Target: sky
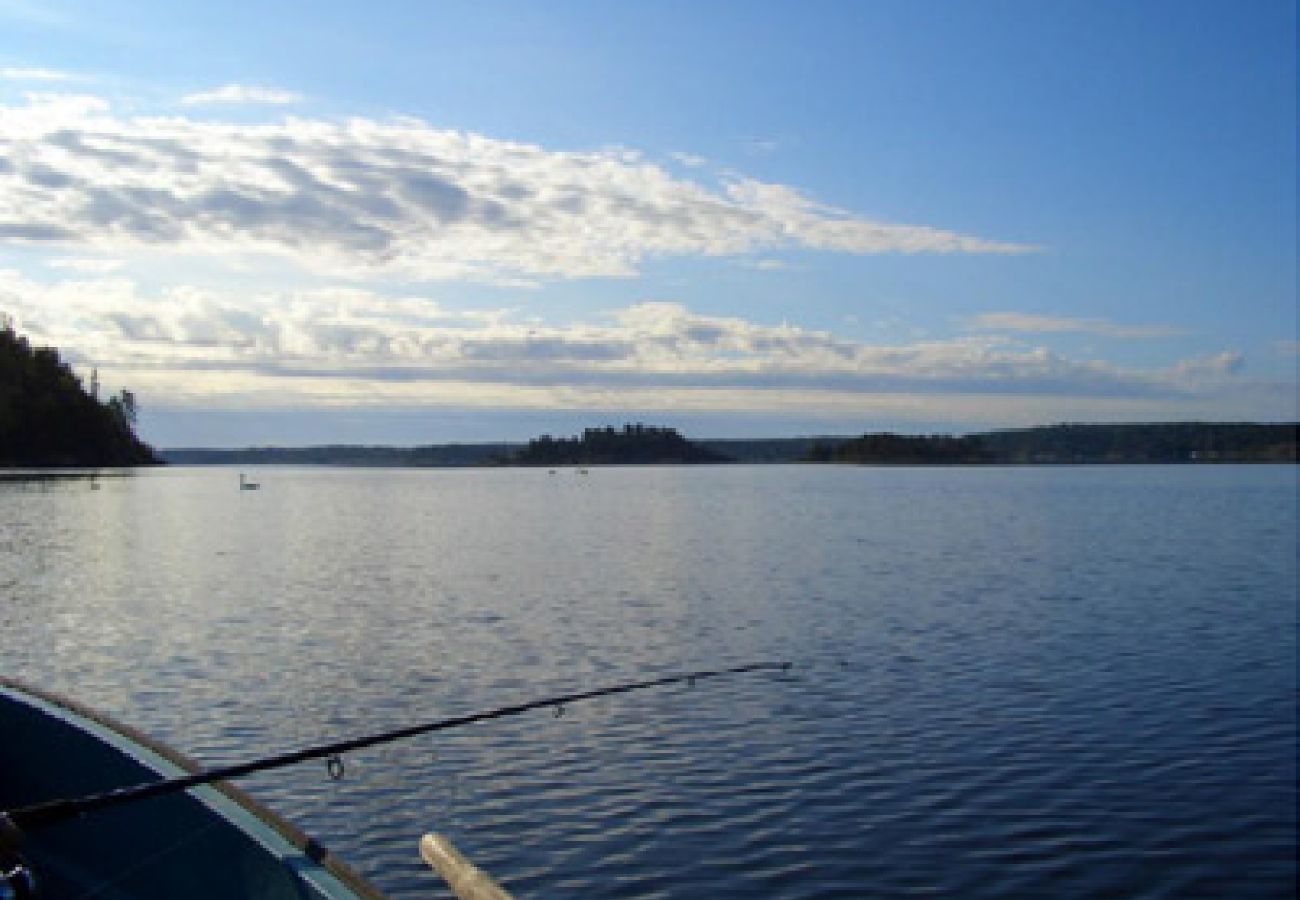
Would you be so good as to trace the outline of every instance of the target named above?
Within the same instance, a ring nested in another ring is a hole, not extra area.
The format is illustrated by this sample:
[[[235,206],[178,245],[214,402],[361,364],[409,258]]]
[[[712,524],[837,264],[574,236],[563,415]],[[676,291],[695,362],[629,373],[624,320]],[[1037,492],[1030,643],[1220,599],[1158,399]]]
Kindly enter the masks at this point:
[[[109,390],[136,393],[142,437],[159,447],[512,440],[639,420],[703,437],[968,431],[1069,421],[1294,420],[1297,416],[1296,3],[1271,0],[736,2],[332,2],[226,3],[0,0],[0,314]]]

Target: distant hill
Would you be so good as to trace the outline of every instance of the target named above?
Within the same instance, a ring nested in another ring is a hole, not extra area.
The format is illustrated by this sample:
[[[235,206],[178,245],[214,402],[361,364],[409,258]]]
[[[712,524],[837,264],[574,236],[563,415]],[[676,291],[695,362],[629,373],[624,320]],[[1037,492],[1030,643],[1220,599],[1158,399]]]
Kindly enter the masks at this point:
[[[1005,464],[1122,463],[1295,462],[1297,458],[1297,423],[1270,424],[1181,422],[1177,423],[1068,423],[1045,427],[987,432],[958,437],[948,435],[912,436],[878,432],[838,443],[816,443],[805,456],[804,461],[879,464]]]
[[[728,457],[687,440],[674,429],[646,426],[639,423],[625,425],[620,431],[612,427],[586,429],[580,437],[556,438],[546,435],[532,440],[523,448],[499,461],[503,464],[531,466],[564,465],[692,463],[718,463],[731,461]]]
[[[514,442],[494,443],[458,443],[407,447],[340,445],[328,445],[298,448],[260,447],[237,449],[193,448],[165,449],[159,452],[167,462],[188,465],[218,465],[257,464],[365,466],[417,466],[448,467],[493,465],[509,459],[525,448],[525,444]],[[849,439],[842,437],[815,438],[735,439],[712,439],[693,441],[696,446],[728,461],[743,463],[789,463],[801,460],[812,446],[819,442],[835,444]]]
[[[870,434],[835,444],[817,443],[808,451],[804,461],[924,465],[985,463],[994,461],[994,456],[979,436],[955,437],[947,435],[921,436],[900,435],[886,432]]]
[[[490,465],[522,448],[520,443],[486,443],[482,444],[453,444],[406,447],[341,445],[328,445],[299,448],[263,447],[236,449],[189,448],[162,450],[161,455],[169,463],[189,465],[318,465],[380,467],[446,467]]]
[[[738,463],[755,464],[772,464],[796,462],[805,460],[814,447],[834,447],[853,439],[843,436],[821,436],[815,437],[722,439],[696,439],[696,444]]]
[[[32,347],[26,338],[17,334],[8,320],[0,316],[0,466],[35,467],[91,467],[148,465],[160,462],[152,450],[134,435],[135,396],[126,390],[102,403],[86,389],[53,347]]]
[[[986,432],[959,437],[946,435],[918,436],[877,433],[855,437],[835,436],[759,439],[708,439],[689,441],[670,429],[655,429],[620,446],[624,430],[588,429],[581,438],[539,438],[527,445],[515,443],[451,444],[403,447],[333,445],[301,448],[175,449],[161,451],[165,461],[182,464],[268,464],[384,466],[475,466],[503,464],[540,465],[598,464],[603,458],[611,461],[666,462],[725,461],[754,464],[839,461],[872,464],[972,464],[1296,462],[1297,423],[1155,423],[1093,424],[1082,423]],[[707,460],[685,453],[686,445],[711,455]],[[658,445],[654,434],[668,431],[675,436]]]
[[[997,460],[1010,463],[1164,463],[1187,462],[1296,462],[1299,425],[1295,423],[1248,423],[1170,422],[1166,423],[1064,423],[1046,427],[997,431],[974,435]]]

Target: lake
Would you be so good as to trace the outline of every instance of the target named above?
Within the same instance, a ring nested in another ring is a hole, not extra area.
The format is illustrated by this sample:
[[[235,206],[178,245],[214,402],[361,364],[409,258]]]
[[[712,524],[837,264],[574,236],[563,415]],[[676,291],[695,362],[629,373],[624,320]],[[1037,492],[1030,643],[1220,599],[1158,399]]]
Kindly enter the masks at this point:
[[[1296,886],[1297,467],[1291,466],[936,468],[728,466],[526,470],[247,469],[263,489],[240,492],[237,469],[165,468],[114,480],[0,484],[0,670],[99,707],[211,765],[307,744],[627,680],[761,660],[792,660],[789,676],[745,675],[571,705],[561,719],[543,711],[349,755],[339,782],[315,762],[241,783],[323,842],[396,899],[436,896],[441,884],[415,852],[420,832],[437,829],[521,897],[1127,896],[1293,896]]]

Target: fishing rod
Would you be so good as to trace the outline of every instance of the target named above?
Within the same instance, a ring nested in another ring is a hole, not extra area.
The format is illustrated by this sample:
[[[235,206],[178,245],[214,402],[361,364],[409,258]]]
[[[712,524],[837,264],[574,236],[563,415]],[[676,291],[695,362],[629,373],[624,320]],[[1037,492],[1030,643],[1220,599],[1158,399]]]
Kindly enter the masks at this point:
[[[326,758],[329,774],[336,779],[343,776],[342,754],[421,735],[519,715],[538,709],[552,708],[558,718],[569,704],[679,683],[693,684],[698,680],[759,671],[789,671],[790,662],[760,662],[728,668],[690,672],[555,696],[314,746],[250,761],[75,798],[58,799],[0,812],[0,831],[12,828],[23,831],[59,823],[94,811],[182,791],[219,781],[226,781],[315,759]]]

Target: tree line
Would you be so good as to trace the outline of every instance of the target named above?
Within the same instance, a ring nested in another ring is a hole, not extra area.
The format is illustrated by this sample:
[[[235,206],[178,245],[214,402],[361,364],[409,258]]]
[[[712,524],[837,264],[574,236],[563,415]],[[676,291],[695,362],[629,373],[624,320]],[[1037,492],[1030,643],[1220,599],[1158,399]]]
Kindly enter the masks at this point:
[[[93,373],[88,389],[52,347],[33,347],[27,338],[17,333],[9,317],[0,315],[0,466],[42,467],[47,466],[91,467],[158,464],[158,459],[151,448],[133,434],[138,412],[135,394],[125,389],[101,402],[97,373]]]
[[[1001,464],[1285,462],[1297,462],[1297,423],[1161,422],[1153,423],[1064,423],[1043,427],[994,431],[958,437],[947,435],[912,436],[885,432],[864,434],[853,439],[816,441],[803,457],[806,462],[898,464]]]
[[[753,464],[828,462],[876,464],[1005,464],[1295,462],[1297,458],[1297,423],[1172,422],[1168,423],[1068,423],[1036,428],[993,431],[957,437],[946,435],[907,435],[879,432],[849,436],[735,439],[702,439],[686,442],[711,456],[686,452],[676,437],[660,443],[654,436],[665,429],[631,426],[588,429],[580,436],[559,439],[546,434],[528,443],[464,443],[401,447],[340,445],[292,448],[259,447],[234,450],[178,449],[161,451],[166,461],[184,464],[296,464],[397,466],[579,465],[614,462],[726,461]]]
[[[611,426],[585,429],[582,435],[569,438],[556,438],[546,434],[532,440],[520,450],[499,459],[500,464],[533,466],[568,465],[686,463],[714,463],[730,461],[727,457],[689,441],[674,429],[649,426],[639,423],[627,423],[619,430]]]
[[[994,456],[978,437],[955,437],[947,435],[914,436],[883,432],[863,434],[859,437],[835,443],[821,442],[814,444],[805,457],[806,462],[878,463],[906,464],[966,464],[992,462]]]

